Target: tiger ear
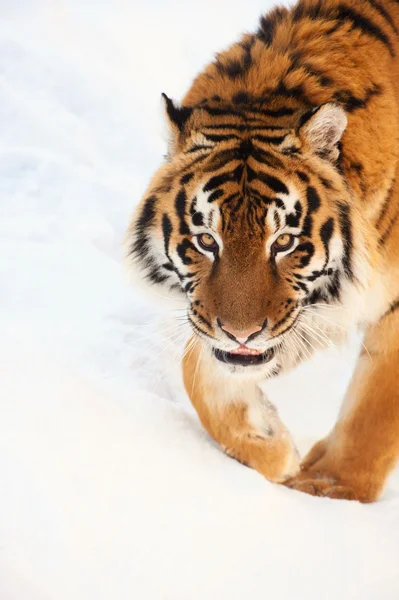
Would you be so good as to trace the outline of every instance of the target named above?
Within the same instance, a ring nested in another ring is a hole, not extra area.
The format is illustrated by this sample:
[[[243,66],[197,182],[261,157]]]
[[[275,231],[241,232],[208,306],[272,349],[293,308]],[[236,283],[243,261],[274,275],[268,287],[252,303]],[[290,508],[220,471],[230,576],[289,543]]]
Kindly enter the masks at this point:
[[[169,154],[173,155],[177,150],[180,137],[183,132],[185,125],[192,113],[192,108],[176,105],[166,94],[162,93],[162,97],[164,102],[164,107],[167,120],[169,127]]]
[[[309,146],[310,150],[319,155],[333,162],[337,161],[339,154],[338,143],[341,139],[347,125],[347,117],[344,110],[340,105],[333,103],[326,103],[313,110],[311,114],[307,113],[300,125],[299,134],[302,141]]]

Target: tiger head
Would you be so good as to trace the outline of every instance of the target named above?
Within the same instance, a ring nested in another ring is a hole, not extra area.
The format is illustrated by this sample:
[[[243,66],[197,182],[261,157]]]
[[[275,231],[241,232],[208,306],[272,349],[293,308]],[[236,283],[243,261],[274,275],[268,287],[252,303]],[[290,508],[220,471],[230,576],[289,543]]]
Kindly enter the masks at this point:
[[[165,105],[172,135],[168,158],[155,174],[143,199],[135,212],[127,237],[128,252],[131,262],[147,282],[169,293],[176,293],[187,300],[188,318],[195,333],[215,359],[215,364],[237,373],[244,372],[263,377],[278,372],[284,363],[297,363],[312,346],[304,322],[306,307],[340,302],[345,286],[356,283],[356,215],[351,214],[351,192],[340,170],[340,141],[347,124],[346,114],[338,104],[328,103],[310,110],[281,109],[271,106],[246,106],[242,109],[210,103],[193,108],[178,107],[165,95]]]

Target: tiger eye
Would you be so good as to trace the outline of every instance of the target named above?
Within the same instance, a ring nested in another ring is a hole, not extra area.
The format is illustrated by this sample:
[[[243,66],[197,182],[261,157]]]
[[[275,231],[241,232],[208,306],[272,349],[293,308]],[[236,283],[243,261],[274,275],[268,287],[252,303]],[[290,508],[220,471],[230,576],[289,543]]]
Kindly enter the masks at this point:
[[[205,250],[211,251],[215,252],[218,248],[218,244],[213,236],[207,233],[205,233],[197,235],[197,240],[200,246]]]
[[[290,243],[291,239],[292,236],[289,234],[282,234],[277,238],[276,243],[280,246],[286,246]]]
[[[276,252],[280,251],[284,251],[290,249],[294,243],[295,239],[295,237],[291,234],[285,233],[287,234],[281,234],[275,241],[272,246],[273,250]]]

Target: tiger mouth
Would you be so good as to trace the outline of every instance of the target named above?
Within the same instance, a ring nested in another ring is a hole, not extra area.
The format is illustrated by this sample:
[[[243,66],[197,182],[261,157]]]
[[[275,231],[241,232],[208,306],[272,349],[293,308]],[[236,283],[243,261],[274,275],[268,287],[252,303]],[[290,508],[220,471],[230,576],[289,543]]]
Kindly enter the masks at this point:
[[[245,347],[245,353],[241,347],[235,351],[231,352],[224,351],[213,347],[213,354],[217,360],[226,364],[241,366],[257,366],[269,362],[274,356],[275,352],[274,348],[270,348],[262,353]]]

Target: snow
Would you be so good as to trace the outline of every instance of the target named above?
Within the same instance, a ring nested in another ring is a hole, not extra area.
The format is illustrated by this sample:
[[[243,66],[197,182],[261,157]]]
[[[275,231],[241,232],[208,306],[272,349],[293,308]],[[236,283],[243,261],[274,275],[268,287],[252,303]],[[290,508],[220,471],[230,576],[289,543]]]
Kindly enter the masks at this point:
[[[16,1],[3,3],[0,27],[0,340],[0,600],[126,599],[149,600],[232,600],[252,597],[307,600],[393,600],[399,598],[399,473],[393,475],[380,502],[370,505],[313,498],[267,482],[261,476],[223,455],[201,428],[182,387],[178,358],[188,330],[175,322],[162,297],[154,307],[129,282],[122,264],[121,240],[131,212],[165,151],[160,106],[161,91],[180,99],[195,74],[216,50],[232,42],[240,31],[253,29],[268,1],[248,0],[245,4],[205,0],[196,4],[175,0],[136,1]],[[355,338],[346,348],[329,350],[292,374],[268,383],[266,388],[303,452],[333,425],[359,345]]]

